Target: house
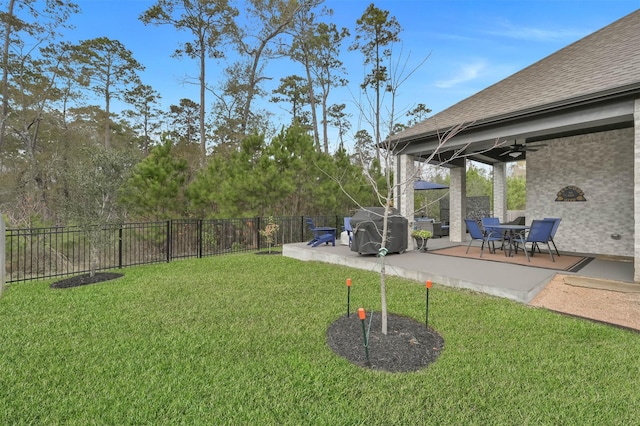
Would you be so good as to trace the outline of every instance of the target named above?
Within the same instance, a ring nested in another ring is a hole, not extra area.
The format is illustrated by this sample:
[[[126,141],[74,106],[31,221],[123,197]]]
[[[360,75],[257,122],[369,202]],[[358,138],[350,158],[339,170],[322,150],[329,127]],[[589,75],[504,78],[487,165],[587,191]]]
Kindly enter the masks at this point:
[[[504,220],[506,216],[506,167],[508,162],[525,159],[527,192],[526,205],[527,224],[534,218],[559,217],[563,219],[554,240],[562,251],[630,257],[634,259],[634,280],[640,280],[640,139],[640,9],[630,14],[408,129],[394,136],[395,172],[397,183],[411,178],[415,159],[451,168],[450,237],[453,241],[464,241],[465,181],[466,157],[492,166],[494,178],[494,215]],[[396,188],[395,205],[413,223],[413,192],[403,185]],[[442,135],[460,125],[458,134],[439,147]]]

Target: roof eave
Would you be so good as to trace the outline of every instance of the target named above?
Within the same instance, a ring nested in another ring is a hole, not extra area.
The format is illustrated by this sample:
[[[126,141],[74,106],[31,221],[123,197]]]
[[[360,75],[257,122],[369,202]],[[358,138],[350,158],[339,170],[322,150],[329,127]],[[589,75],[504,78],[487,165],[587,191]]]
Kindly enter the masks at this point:
[[[640,95],[640,82],[636,82],[628,85],[622,86],[547,104],[537,106],[475,121],[466,126],[463,131],[471,131],[479,129],[486,126],[490,126],[517,119],[524,119],[538,115],[599,102],[604,102],[621,98]],[[396,150],[416,141],[434,139],[447,132],[450,128],[441,128],[429,132],[405,137],[400,137],[396,140],[389,141]]]

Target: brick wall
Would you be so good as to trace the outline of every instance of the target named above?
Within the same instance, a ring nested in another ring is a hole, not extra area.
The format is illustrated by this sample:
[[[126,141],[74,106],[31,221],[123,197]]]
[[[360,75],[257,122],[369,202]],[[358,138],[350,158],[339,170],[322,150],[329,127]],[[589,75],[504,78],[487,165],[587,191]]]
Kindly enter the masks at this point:
[[[623,129],[544,141],[548,146],[536,152],[528,152],[526,165],[527,181],[526,212],[527,224],[533,219],[548,217],[562,217],[555,239],[559,250],[581,253],[592,253],[625,256],[634,256],[634,128]],[[555,202],[557,192],[567,186],[577,186],[584,192],[587,202]],[[618,234],[622,237],[618,240],[611,238],[611,234]]]

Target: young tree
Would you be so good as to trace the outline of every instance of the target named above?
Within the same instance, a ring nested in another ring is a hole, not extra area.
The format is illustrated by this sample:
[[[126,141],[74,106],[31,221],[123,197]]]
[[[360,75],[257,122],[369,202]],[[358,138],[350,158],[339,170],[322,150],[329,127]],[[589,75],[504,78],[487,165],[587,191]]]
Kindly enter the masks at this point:
[[[171,25],[179,31],[185,30],[191,33],[195,40],[185,43],[175,51],[174,56],[179,57],[187,56],[192,59],[197,59],[199,63],[198,83],[200,88],[199,117],[201,166],[206,163],[207,148],[205,127],[206,83],[206,62],[208,58],[222,59],[225,53],[220,49],[226,38],[236,32],[234,18],[238,13],[236,9],[229,5],[228,0],[158,0],[156,4],[147,10],[139,17],[144,24]]]
[[[134,58],[132,52],[117,40],[113,40],[105,37],[81,41],[77,51],[79,61],[83,67],[83,73],[91,90],[103,98],[105,106],[104,129],[104,147],[108,150],[111,146],[110,140],[111,126],[111,100],[116,99],[123,100],[128,88],[140,84],[138,72],[144,70],[143,66]]]
[[[375,90],[375,97],[373,101],[367,96],[364,104],[359,104],[360,114],[366,118],[373,117],[369,120],[374,132],[372,137],[376,152],[376,157],[368,168],[363,168],[366,176],[383,210],[383,228],[380,232],[381,240],[379,252],[380,262],[380,280],[382,333],[387,334],[387,312],[385,256],[387,251],[388,227],[388,218],[392,210],[395,192],[403,188],[413,189],[411,183],[420,173],[419,167],[405,175],[396,176],[392,173],[394,156],[401,154],[395,144],[394,131],[396,118],[395,99],[399,89],[416,70],[425,63],[426,58],[414,68],[406,72],[406,67],[398,59],[393,57],[393,45],[399,41],[400,26],[394,17],[389,18],[389,12],[380,10],[371,4],[357,23],[357,38],[351,49],[363,52],[365,65],[372,65],[361,87],[366,97],[368,88]],[[424,162],[429,163],[440,149],[466,126],[462,124],[450,129],[440,136],[438,148]],[[390,99],[385,105],[390,114],[387,119],[388,127],[382,136],[382,121],[383,93],[390,93]],[[369,143],[364,132],[361,137],[361,145],[365,146]],[[366,159],[365,155],[360,155],[360,159]]]
[[[135,157],[132,153],[123,150],[107,149],[99,147],[94,147],[86,151],[88,161],[84,163],[78,162],[70,165],[67,171],[67,177],[69,196],[68,201],[65,206],[65,212],[68,223],[80,226],[89,243],[90,251],[90,275],[94,276],[99,264],[100,252],[117,234],[104,232],[103,227],[118,225],[124,221],[124,213],[117,201],[120,188],[127,178]]]

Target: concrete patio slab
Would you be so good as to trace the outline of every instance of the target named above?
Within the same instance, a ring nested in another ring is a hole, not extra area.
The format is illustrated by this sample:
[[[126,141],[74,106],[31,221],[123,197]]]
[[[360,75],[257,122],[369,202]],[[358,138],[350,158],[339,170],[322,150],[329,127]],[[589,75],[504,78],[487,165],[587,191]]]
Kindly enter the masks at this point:
[[[525,303],[529,302],[558,273],[629,282],[633,282],[633,263],[596,258],[576,274],[575,273],[473,259],[438,255],[410,250],[401,254],[390,254],[385,257],[387,274],[403,277],[423,283],[427,280],[443,285],[472,290]],[[303,243],[283,245],[283,256],[306,261],[318,261],[367,270],[379,271],[381,259],[373,255],[360,255],[350,250],[348,246],[342,245],[331,246],[323,245],[313,248]],[[433,250],[459,244],[449,242],[448,238],[429,240],[429,249]]]

